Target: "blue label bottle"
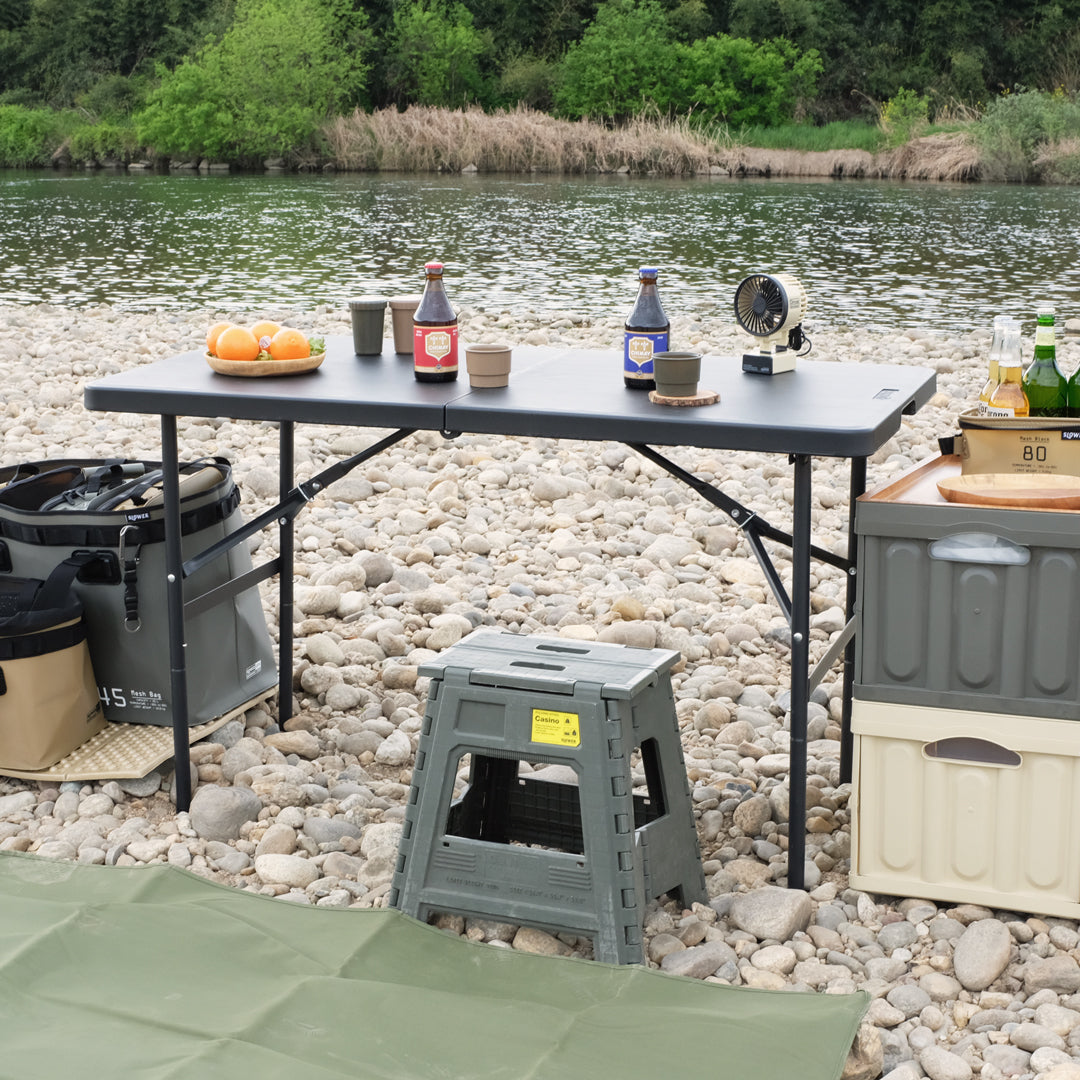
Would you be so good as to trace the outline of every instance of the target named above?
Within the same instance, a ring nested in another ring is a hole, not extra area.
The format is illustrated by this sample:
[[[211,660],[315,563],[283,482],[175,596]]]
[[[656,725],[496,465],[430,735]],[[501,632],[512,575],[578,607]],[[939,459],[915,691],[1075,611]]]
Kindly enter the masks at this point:
[[[656,285],[658,271],[654,268],[640,268],[639,273],[639,290],[635,304],[625,323],[624,348],[624,383],[630,389],[651,390],[655,388],[652,357],[655,352],[668,351],[670,324],[661,304]]]

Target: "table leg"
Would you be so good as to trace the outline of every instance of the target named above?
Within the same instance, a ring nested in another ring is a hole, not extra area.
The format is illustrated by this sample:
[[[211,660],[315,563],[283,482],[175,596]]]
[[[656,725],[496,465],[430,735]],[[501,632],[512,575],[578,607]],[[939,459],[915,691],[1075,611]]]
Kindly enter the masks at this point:
[[[857,538],[855,525],[857,500],[866,490],[867,458],[861,457],[851,461],[847,555],[850,563],[846,583],[845,622],[850,621],[854,615],[858,583],[857,578]],[[840,767],[840,783],[851,782],[853,770],[853,736],[851,730],[851,714],[857,632],[845,649],[843,672]]]
[[[176,416],[161,415],[163,489],[163,508],[165,525],[166,589],[169,635],[170,676],[175,770],[175,801],[178,812],[189,809],[191,799],[190,756],[186,670],[186,639],[184,615],[184,582],[181,537],[178,446]]]
[[[279,649],[278,653],[279,682],[278,721],[280,726],[292,716],[293,639],[294,595],[294,533],[292,517],[286,515],[279,518],[279,550],[280,560],[279,583]],[[281,421],[279,432],[279,485],[280,501],[284,503],[288,498],[294,479],[294,424],[290,421]]]
[[[807,708],[808,702],[811,516],[811,461],[808,455],[795,455],[792,460],[794,468],[794,490],[791,600],[792,604],[791,693],[790,720],[789,783],[788,883],[790,888],[804,889],[805,871],[807,753]]]

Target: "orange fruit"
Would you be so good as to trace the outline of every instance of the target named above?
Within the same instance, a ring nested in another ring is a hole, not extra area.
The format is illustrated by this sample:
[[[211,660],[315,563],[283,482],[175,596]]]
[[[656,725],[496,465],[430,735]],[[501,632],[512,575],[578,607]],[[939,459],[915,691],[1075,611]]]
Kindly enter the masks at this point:
[[[215,349],[219,336],[225,329],[229,328],[232,324],[228,322],[217,322],[208,331],[206,339],[207,351],[211,353],[215,353]]]
[[[216,342],[216,355],[223,360],[253,361],[258,357],[260,350],[259,344],[253,333],[246,328],[233,325],[222,331]]]
[[[306,358],[310,356],[310,347],[307,337],[299,330],[283,327],[272,337],[269,349],[271,357],[276,360],[284,360]]]
[[[256,323],[251,327],[252,332],[259,342],[262,349],[267,349],[270,341],[280,328],[279,324],[268,320],[264,320]]]

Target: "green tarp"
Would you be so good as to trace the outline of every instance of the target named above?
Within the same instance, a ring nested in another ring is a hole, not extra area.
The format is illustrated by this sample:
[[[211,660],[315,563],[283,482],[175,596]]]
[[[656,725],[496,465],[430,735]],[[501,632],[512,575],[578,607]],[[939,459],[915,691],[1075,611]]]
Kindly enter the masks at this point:
[[[247,1076],[268,1080],[582,1080],[681,1077],[837,1080],[867,1001],[867,997],[758,991],[706,984],[639,968],[529,955],[456,939],[394,911],[320,910],[238,891],[169,867],[105,868],[6,854],[0,857],[0,1076],[21,1080],[116,1077],[126,1080],[233,1080]]]

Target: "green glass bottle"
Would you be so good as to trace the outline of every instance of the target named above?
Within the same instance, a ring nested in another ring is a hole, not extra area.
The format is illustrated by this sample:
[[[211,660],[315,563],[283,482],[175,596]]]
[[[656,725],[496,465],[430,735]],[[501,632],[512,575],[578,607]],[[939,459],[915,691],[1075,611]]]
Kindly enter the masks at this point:
[[[1074,372],[1073,372],[1068,381],[1067,388],[1067,407],[1066,416],[1080,419],[1080,364]]]
[[[1067,396],[1068,382],[1058,366],[1056,359],[1054,324],[1054,307],[1041,304],[1038,309],[1034,358],[1024,374],[1023,387],[1029,402],[1031,416],[1060,417],[1067,415]]]

